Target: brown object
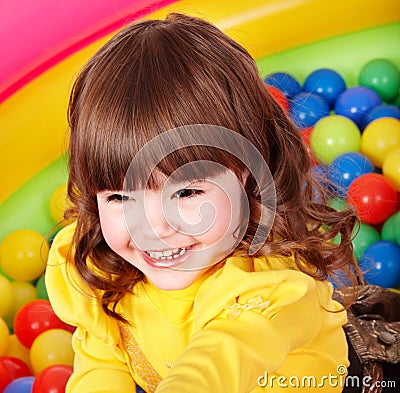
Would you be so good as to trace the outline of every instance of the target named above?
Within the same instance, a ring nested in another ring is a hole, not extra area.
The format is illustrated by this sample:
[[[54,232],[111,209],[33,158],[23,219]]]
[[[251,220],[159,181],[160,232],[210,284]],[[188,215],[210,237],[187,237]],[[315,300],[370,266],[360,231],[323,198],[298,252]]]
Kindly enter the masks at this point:
[[[359,376],[358,380],[369,382],[362,386],[346,386],[343,392],[379,393],[384,392],[400,392],[400,292],[372,285],[358,287],[358,296],[347,311],[348,321],[344,328],[349,344],[349,357],[351,364],[349,370],[349,376]],[[351,295],[353,288],[346,287],[334,290],[334,299],[344,304],[347,297]]]

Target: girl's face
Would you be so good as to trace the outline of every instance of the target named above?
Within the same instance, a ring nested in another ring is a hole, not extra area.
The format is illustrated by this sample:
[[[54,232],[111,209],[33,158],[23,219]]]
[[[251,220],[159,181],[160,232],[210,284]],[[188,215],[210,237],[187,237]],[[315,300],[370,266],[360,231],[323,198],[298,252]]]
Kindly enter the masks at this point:
[[[171,290],[182,289],[189,286],[210,266],[220,261],[234,250],[241,238],[242,232],[244,211],[242,204],[244,190],[240,181],[229,169],[225,172],[214,177],[183,183],[172,182],[163,177],[161,190],[140,190],[132,192],[118,191],[103,191],[97,194],[100,222],[103,235],[110,248],[142,272],[154,284],[160,289]]]

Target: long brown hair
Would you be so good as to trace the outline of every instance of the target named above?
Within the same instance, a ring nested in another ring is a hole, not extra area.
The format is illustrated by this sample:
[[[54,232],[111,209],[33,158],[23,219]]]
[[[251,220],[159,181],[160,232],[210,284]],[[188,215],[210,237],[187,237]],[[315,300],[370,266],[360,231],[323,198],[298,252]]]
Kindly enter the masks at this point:
[[[82,69],[72,91],[69,108],[70,137],[68,194],[72,207],[65,216],[76,220],[73,263],[80,277],[91,287],[99,291],[104,311],[112,317],[123,320],[115,308],[119,301],[144,276],[137,269],[117,255],[108,247],[102,235],[99,221],[96,194],[104,190],[122,190],[124,178],[133,157],[151,139],[170,129],[195,124],[207,124],[225,127],[243,136],[256,147],[269,167],[276,188],[276,216],[267,240],[257,253],[265,255],[293,256],[298,269],[320,280],[326,279],[337,270],[348,272],[359,270],[352,254],[351,237],[357,218],[351,210],[338,212],[327,206],[324,192],[311,177],[309,156],[298,131],[281,108],[269,94],[258,72],[255,62],[246,50],[210,23],[200,19],[180,14],[169,14],[165,20],[142,20],[127,26],[99,50]],[[158,168],[167,175],[180,166],[197,158],[215,161],[231,169],[237,174],[243,173],[243,163],[217,149],[197,147],[194,149],[181,149],[160,162]],[[247,250],[257,228],[264,224],[260,221],[262,207],[256,182],[250,175],[244,187],[250,204],[250,222],[239,248]],[[331,240],[340,233],[341,243],[336,245]],[[154,177],[146,186],[156,187]],[[139,173],[137,186],[143,186]]]

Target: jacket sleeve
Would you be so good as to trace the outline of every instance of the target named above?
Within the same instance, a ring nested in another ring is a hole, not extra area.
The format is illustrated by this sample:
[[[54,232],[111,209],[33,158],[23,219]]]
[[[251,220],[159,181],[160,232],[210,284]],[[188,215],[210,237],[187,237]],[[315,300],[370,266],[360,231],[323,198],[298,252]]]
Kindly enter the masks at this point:
[[[282,366],[289,356],[297,351],[305,353],[303,365],[297,363],[291,370],[287,365],[285,371],[296,373],[312,369],[317,364],[310,350],[307,355],[307,348],[319,334],[321,327],[321,310],[315,282],[309,276],[299,279],[300,273],[294,272],[286,275],[282,282],[265,289],[246,291],[233,298],[233,304],[229,305],[219,314],[209,319],[205,318],[200,324],[199,330],[194,334],[184,353],[177,361],[171,371],[157,388],[156,393],[186,392],[189,385],[191,393],[212,392],[249,392],[256,388],[260,379],[266,372],[270,375],[277,371],[282,372]],[[206,307],[210,308],[212,297],[215,301],[226,292],[233,292],[226,287],[219,291],[210,286],[205,298],[204,310],[200,313],[206,313]],[[326,363],[319,364],[323,372],[331,371],[333,363],[328,359]],[[240,282],[234,280],[229,283],[230,287],[241,286]],[[317,376],[319,370],[315,370]]]
[[[135,384],[129,371],[125,356],[121,348],[118,326],[105,316],[98,304],[94,295],[79,279],[66,261],[73,232],[73,227],[66,227],[58,233],[52,244],[46,269],[46,285],[50,301],[55,312],[60,319],[73,326],[77,327],[73,335],[72,345],[75,353],[73,373],[67,384],[66,393],[106,393],[135,392]]]

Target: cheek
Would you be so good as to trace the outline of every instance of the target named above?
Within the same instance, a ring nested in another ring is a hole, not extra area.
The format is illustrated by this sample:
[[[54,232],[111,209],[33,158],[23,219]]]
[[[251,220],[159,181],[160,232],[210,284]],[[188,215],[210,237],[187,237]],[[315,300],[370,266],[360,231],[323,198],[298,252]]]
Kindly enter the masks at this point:
[[[215,218],[213,224],[205,233],[198,237],[199,240],[210,245],[219,241],[226,235],[230,236],[236,228],[237,224],[232,221],[232,207],[230,202],[227,197],[223,197],[218,200],[214,202],[214,209]]]
[[[121,215],[115,212],[106,212],[99,208],[99,214],[101,229],[105,240],[108,245],[111,249],[117,253],[127,247],[129,243],[129,235],[126,229],[122,214]]]

